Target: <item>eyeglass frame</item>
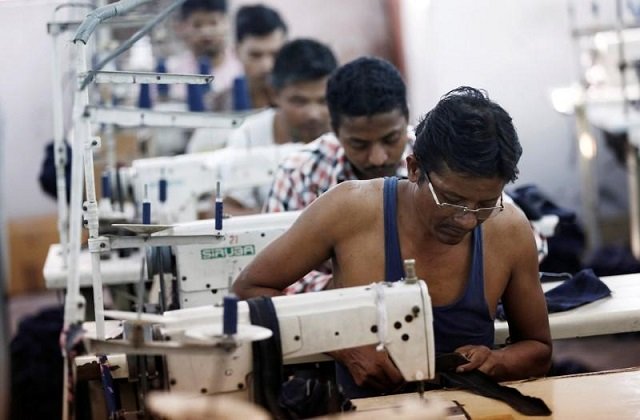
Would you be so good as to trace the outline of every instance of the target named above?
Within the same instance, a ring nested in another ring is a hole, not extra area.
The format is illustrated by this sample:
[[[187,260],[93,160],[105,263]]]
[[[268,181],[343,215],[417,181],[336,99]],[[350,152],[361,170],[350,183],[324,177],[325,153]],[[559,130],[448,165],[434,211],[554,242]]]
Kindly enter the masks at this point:
[[[454,210],[454,215],[460,214],[465,215],[470,213],[475,215],[477,220],[484,221],[501,212],[504,210],[503,195],[500,195],[500,204],[497,206],[472,209],[466,206],[452,204],[440,201],[437,196],[427,171],[423,171],[428,183],[428,187],[431,193],[435,203],[440,208],[445,208]],[[478,217],[481,211],[487,211],[491,210],[490,214],[485,218]]]

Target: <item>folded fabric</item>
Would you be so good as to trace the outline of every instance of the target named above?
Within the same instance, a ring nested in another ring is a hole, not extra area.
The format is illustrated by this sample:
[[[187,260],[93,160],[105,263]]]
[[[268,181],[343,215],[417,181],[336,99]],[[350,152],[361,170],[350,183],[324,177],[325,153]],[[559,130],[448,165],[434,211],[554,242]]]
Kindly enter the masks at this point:
[[[545,293],[545,297],[549,314],[550,313],[566,311],[611,295],[610,289],[595,274],[592,269],[584,269],[554,288]],[[496,313],[496,318],[500,320],[506,320],[506,316],[502,304],[499,304]]]
[[[467,390],[482,396],[502,401],[507,404],[520,413],[529,416],[548,416],[552,414],[551,410],[542,399],[535,397],[522,394],[516,389],[498,383],[485,374],[477,370],[465,372],[456,372],[455,369],[459,366],[468,362],[467,359],[458,353],[439,354],[436,358],[436,370],[439,374],[440,380],[440,384],[446,388],[459,388]]]

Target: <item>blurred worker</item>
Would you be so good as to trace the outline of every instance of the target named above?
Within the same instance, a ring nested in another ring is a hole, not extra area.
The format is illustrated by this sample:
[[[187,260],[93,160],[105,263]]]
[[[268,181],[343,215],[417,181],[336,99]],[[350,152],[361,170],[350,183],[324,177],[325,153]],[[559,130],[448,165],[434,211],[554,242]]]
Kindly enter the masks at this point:
[[[270,82],[274,95],[275,108],[270,108],[247,118],[243,124],[230,135],[228,147],[246,147],[295,142],[308,143],[330,130],[329,113],[326,103],[326,87],[329,76],[337,67],[336,59],[328,46],[311,39],[297,39],[289,42],[282,47],[276,58]],[[234,205],[252,212],[259,212],[270,188],[266,187],[256,193],[255,189],[238,191],[230,194],[227,201],[229,211],[234,212]]]
[[[235,79],[232,87],[225,92],[217,96],[214,110],[233,110],[240,111],[249,109],[270,107],[274,105],[269,80],[270,75],[273,68],[276,55],[286,40],[287,32],[287,26],[277,11],[264,5],[259,4],[241,7],[237,12],[235,22],[235,30],[236,54],[242,65],[245,74]]]
[[[200,111],[213,110],[216,94],[230,89],[235,78],[242,73],[242,67],[228,43],[229,29],[226,0],[187,0],[181,5],[180,14],[180,19],[176,27],[176,32],[187,48],[176,55],[168,57],[165,62],[160,62],[158,71],[171,73],[186,74],[213,74],[214,80],[212,84],[192,85],[175,84],[171,85],[157,85],[158,96],[152,94],[154,103],[148,106],[154,106],[159,102],[185,103],[189,111]],[[141,100],[144,93],[141,89]]]

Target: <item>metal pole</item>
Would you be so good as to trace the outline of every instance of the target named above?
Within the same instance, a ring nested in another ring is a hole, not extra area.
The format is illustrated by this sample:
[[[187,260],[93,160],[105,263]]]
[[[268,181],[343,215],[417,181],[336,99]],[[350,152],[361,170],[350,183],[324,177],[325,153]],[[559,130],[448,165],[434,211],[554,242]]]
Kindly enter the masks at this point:
[[[65,268],[68,260],[68,210],[65,169],[67,162],[67,154],[64,142],[64,135],[63,96],[60,66],[60,61],[58,56],[59,52],[58,32],[52,34],[52,49],[53,53],[52,68],[53,121],[53,141],[56,178],[59,241],[61,245],[63,262]]]
[[[5,238],[4,233],[7,229],[3,229],[0,235],[0,336],[0,418],[9,418],[10,370],[9,345],[8,320],[6,288],[6,282],[8,278],[6,274],[5,255]],[[4,138],[2,109],[0,109],[0,161],[4,160],[4,152],[3,147],[5,143]],[[0,181],[0,222],[4,227],[4,211],[1,198],[4,193],[3,185]]]

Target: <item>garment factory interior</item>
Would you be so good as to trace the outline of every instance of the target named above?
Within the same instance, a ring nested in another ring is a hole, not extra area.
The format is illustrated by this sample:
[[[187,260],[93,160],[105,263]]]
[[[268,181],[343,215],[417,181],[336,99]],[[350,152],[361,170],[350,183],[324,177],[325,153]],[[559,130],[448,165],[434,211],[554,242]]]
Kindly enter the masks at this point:
[[[397,418],[401,419],[638,418],[640,412],[640,129],[640,0],[86,0],[0,0],[0,182],[0,419],[200,419]]]

